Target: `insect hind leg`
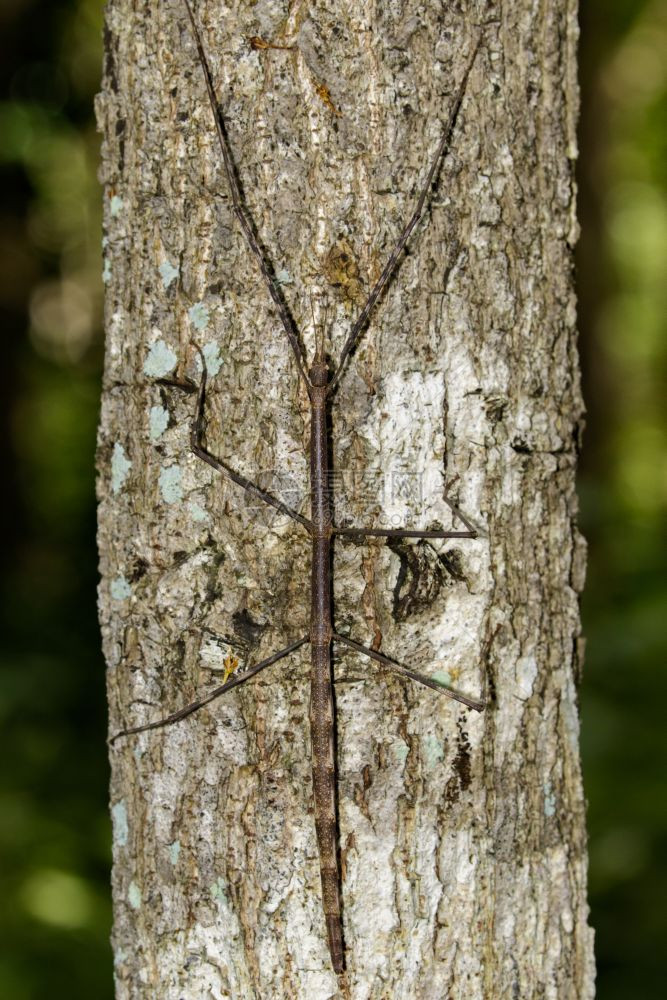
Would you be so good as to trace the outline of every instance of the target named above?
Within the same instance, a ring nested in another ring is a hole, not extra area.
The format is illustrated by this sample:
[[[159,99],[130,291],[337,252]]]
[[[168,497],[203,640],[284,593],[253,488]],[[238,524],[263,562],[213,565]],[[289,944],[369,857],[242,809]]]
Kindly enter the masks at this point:
[[[428,687],[449,698],[458,702],[475,711],[482,712],[485,706],[483,702],[468,697],[448,687],[428,676],[412,669],[404,666],[391,658],[338,633],[333,633],[333,640],[343,644],[377,662],[381,663],[392,671]]]
[[[299,639],[244,671],[240,674],[234,675],[223,684],[216,688],[203,698],[194,701],[177,711],[159,720],[149,723],[120,730],[109,739],[109,743],[113,745],[119,738],[167,726],[182,720],[210,703],[234,688],[239,686],[271,665],[295,651],[309,641],[309,634]]]

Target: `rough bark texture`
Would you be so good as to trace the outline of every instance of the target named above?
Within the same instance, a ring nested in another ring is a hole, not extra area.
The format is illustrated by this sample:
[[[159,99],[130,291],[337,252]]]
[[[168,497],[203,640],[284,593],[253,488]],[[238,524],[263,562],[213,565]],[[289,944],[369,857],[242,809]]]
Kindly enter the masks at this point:
[[[334,591],[337,628],[424,671],[445,670],[458,689],[491,702],[481,717],[338,649],[338,756],[344,912],[350,996],[357,998],[551,998],[585,1000],[593,996],[592,933],[587,926],[584,808],[578,753],[579,593],[584,575],[584,548],[576,528],[575,469],[582,414],[575,342],[572,248],[576,235],[573,168],[577,111],[575,0],[451,4],[200,0],[196,7],[248,207],[312,355],[311,288],[335,355],[412,206],[481,22],[486,24],[453,141],[427,214],[340,385],[333,412],[337,515],[361,523],[455,526],[445,493],[480,527],[477,541],[336,546]],[[107,349],[99,448],[101,619],[108,670],[111,730],[160,718],[216,684],[229,652],[245,667],[308,631],[310,540],[299,526],[248,500],[188,452],[193,397],[155,383],[158,376],[198,372],[193,342],[205,348],[210,374],[208,445],[250,478],[280,469],[283,499],[298,505],[308,493],[308,413],[289,348],[233,215],[191,32],[181,0],[147,4],[111,0],[108,8],[104,89],[99,101],[106,207]],[[111,751],[117,997],[159,999],[337,997],[322,917],[309,766],[308,647],[177,726],[121,740]],[[253,35],[291,50],[252,48]]]

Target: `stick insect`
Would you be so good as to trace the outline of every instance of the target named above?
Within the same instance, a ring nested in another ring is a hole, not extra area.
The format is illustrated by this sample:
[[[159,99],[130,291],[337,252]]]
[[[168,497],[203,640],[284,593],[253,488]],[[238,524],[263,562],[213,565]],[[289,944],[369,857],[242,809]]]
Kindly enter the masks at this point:
[[[240,673],[236,673],[204,697],[160,720],[124,729],[111,740],[173,724],[194,713],[302,647],[311,644],[311,684],[310,719],[314,813],[320,865],[323,907],[331,962],[337,976],[345,971],[345,951],[342,931],[335,758],[335,719],[332,686],[332,643],[344,646],[479,713],[484,705],[337,631],[332,618],[331,551],[333,537],[356,541],[366,538],[425,539],[476,538],[476,528],[455,508],[464,530],[421,530],[366,527],[342,527],[335,525],[329,487],[328,452],[329,426],[327,408],[348,361],[368,324],[376,303],[396,271],[402,253],[421,218],[441,164],[449,150],[466,87],[480,43],[478,38],[460,81],[439,142],[409,221],[405,224],[382,271],[345,340],[337,364],[330,366],[324,352],[323,336],[319,340],[310,366],[295,323],[287,308],[269,262],[258,241],[252,221],[244,204],[223,119],[197,23],[189,0],[184,0],[208,95],[234,211],[247,244],[275,306],[310,402],[310,488],[311,518],[307,518],[243,476],[209,451],[205,443],[205,414],[207,373],[204,355],[198,347],[203,373],[198,387],[187,381],[161,380],[197,395],[190,435],[191,452],[242,489],[299,523],[312,538],[310,632]]]

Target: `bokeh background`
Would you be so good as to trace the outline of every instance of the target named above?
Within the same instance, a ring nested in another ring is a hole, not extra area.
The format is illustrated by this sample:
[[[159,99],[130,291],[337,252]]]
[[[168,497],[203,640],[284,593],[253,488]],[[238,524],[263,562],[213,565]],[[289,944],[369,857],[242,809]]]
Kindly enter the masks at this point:
[[[96,619],[93,460],[102,357],[101,194],[96,178],[99,143],[91,110],[102,63],[102,0],[0,0],[0,464],[3,486],[0,503],[0,720],[2,736],[0,790],[0,996],[12,1000],[112,998],[108,872],[110,860],[103,670]],[[665,670],[667,586],[664,567],[667,472],[665,381],[667,354],[667,8],[661,0],[581,0],[583,111],[580,132],[580,216],[583,230],[578,252],[581,346],[588,423],[580,474],[581,523],[591,549],[583,615],[588,647],[581,698],[582,742],[590,837],[590,899],[597,944],[599,1000],[657,1000],[665,995],[663,960],[667,938],[667,859],[663,739],[667,694]]]

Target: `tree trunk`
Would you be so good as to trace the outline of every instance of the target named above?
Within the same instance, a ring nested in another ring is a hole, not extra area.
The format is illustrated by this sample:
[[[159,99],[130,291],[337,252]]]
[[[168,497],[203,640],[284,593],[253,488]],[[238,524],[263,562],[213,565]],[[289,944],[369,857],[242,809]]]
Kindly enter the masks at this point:
[[[312,807],[307,647],[180,723],[119,740],[111,747],[117,997],[168,1000],[350,996],[356,998],[577,998],[593,997],[592,933],[587,926],[585,817],[578,753],[577,685],[581,656],[578,604],[586,555],[576,528],[575,470],[581,423],[572,269],[575,221],[576,13],[574,1],[401,5],[199,2],[195,8],[248,209],[312,357],[315,323],[324,325],[334,359],[412,209],[482,23],[481,45],[429,208],[340,383],[332,411],[336,518],[355,524],[459,527],[447,500],[479,528],[478,539],[334,545],[334,604],[337,629],[426,673],[443,672],[456,689],[488,701],[485,713],[474,713],[336,646],[337,762],[347,983],[336,981],[327,952]],[[158,719],[220,684],[226,662],[244,669],[308,631],[310,540],[299,525],[248,497],[189,452],[189,427],[196,399],[157,380],[200,376],[194,343],[203,347],[209,374],[206,440],[211,451],[298,507],[308,496],[308,408],[289,345],[234,215],[185,4],[109,0],[104,89],[99,99],[106,206],[107,346],[99,447],[100,612],[107,665],[112,731]]]

